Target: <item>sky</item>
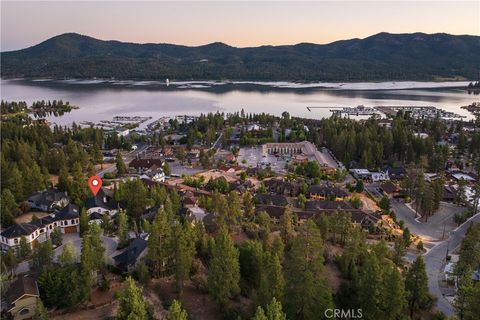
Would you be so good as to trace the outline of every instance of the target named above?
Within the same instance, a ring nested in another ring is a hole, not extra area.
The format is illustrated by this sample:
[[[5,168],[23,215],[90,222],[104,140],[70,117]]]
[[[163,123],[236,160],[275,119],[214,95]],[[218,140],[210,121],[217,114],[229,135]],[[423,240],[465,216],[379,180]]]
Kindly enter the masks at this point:
[[[391,0],[377,1],[319,1],[297,2],[221,1],[206,2],[126,1],[38,1],[1,0],[1,51],[16,50],[34,45],[56,35],[68,32],[74,32],[105,40],[115,40],[142,43],[170,43],[196,46],[218,41],[237,47],[290,44],[308,42],[321,44],[343,39],[364,38],[380,32],[403,33],[420,32],[480,35],[480,1],[395,1]]]

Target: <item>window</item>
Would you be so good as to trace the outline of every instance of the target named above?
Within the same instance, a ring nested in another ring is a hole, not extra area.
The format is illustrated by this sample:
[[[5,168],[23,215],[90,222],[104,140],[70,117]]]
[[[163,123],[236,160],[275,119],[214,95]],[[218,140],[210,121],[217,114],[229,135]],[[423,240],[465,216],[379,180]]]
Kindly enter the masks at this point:
[[[34,239],[34,235],[36,234],[32,234],[31,237],[33,239]]]
[[[18,244],[19,242],[18,238],[15,238],[14,241],[15,244]]]
[[[21,315],[26,315],[30,313],[30,310],[27,308],[22,309],[19,313]]]
[[[71,224],[74,224],[75,222],[75,220],[73,218],[71,221]]]

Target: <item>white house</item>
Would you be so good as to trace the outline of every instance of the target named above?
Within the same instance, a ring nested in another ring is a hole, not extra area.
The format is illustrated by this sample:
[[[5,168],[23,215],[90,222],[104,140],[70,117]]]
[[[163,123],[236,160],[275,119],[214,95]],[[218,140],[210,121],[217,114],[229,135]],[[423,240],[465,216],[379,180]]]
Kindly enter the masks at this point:
[[[1,232],[0,237],[0,241],[2,250],[5,251],[11,248],[15,250],[19,247],[22,236],[24,237],[32,250],[38,242],[39,243],[46,241],[55,228],[60,228],[62,233],[74,233],[79,232],[79,210],[77,206],[72,204],[70,204],[60,210],[45,217],[34,221],[30,223],[23,223],[13,225]]]

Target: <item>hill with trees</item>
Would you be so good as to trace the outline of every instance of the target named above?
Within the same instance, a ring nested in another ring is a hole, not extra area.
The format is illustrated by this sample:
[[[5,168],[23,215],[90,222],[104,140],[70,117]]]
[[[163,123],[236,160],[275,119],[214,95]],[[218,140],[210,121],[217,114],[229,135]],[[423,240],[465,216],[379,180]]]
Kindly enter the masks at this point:
[[[370,80],[416,80],[461,79],[477,79],[480,62],[480,37],[467,35],[431,34],[418,33],[408,34],[397,34],[381,33],[362,39],[353,39],[324,44],[303,43],[292,45],[237,48],[218,42],[196,47],[168,44],[140,44],[101,40],[73,33],[67,33],[54,37],[34,46],[16,51],[1,53],[1,77],[19,77],[36,78],[40,77],[65,78],[104,78],[153,80],[158,79],[218,80],[222,79],[239,80],[355,81]]]

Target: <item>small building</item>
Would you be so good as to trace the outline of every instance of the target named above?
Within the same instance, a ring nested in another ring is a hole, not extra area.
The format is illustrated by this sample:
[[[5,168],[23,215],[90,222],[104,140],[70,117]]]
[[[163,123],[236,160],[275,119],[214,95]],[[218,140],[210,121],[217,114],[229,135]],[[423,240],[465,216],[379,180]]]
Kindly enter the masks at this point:
[[[38,304],[41,303],[39,292],[35,279],[29,276],[19,276],[10,286],[6,294],[6,308],[7,312],[14,320],[31,319],[36,313]]]
[[[199,223],[203,223],[205,218],[207,214],[203,208],[196,206],[192,207],[184,208],[181,210],[181,214],[189,221],[193,224]]]
[[[66,193],[67,192],[62,192],[57,189],[48,189],[41,192],[39,192],[29,197],[27,201],[31,208],[46,212],[51,212],[55,210],[55,209],[59,209],[65,207],[69,202],[69,198]]]
[[[134,270],[140,260],[146,255],[147,251],[147,240],[140,237],[137,237],[119,254],[113,257],[114,262],[117,268],[126,273]]]

